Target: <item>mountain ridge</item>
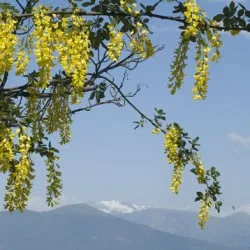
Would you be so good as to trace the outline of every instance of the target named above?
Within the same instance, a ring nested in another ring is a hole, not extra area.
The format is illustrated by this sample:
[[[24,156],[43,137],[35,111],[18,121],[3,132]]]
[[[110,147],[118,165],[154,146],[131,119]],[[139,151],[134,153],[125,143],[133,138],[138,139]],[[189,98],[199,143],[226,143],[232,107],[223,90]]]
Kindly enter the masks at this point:
[[[75,205],[70,205],[54,209],[54,210],[43,212],[35,212],[29,211],[22,213],[17,213],[0,212],[0,250],[64,250],[73,249],[96,250],[168,250],[241,250],[240,248],[235,248],[213,243],[180,236],[160,231],[147,226],[128,221],[118,217],[100,211],[86,204],[79,204]]]

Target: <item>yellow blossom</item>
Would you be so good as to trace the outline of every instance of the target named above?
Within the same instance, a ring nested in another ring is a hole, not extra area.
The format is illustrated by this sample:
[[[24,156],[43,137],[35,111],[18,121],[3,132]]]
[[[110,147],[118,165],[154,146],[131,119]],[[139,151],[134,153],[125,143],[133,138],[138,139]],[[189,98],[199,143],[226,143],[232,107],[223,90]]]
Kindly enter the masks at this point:
[[[133,52],[133,53],[138,54],[143,58],[146,59],[153,56],[155,52],[154,49],[153,45],[151,41],[147,35],[148,33],[147,31],[140,22],[137,22],[135,27],[137,31],[134,34],[133,32],[129,35],[131,35],[131,42],[129,46],[130,46]]]
[[[122,32],[118,32],[118,33],[114,30],[114,26],[113,25],[110,25],[108,26],[109,30],[110,40],[107,46],[108,48],[108,55],[111,60],[116,61],[118,60],[121,54],[123,46],[123,34]]]
[[[17,36],[13,34],[14,30],[15,30],[17,21],[12,17],[10,12],[9,11],[0,13],[0,77],[5,72],[9,72],[12,68],[12,67],[14,60],[14,54],[16,45],[18,41]]]
[[[158,135],[161,131],[161,129],[157,127],[158,128],[153,129],[152,132],[154,134]]]
[[[171,189],[174,193],[178,193],[182,182],[182,177],[184,169],[184,164],[182,160],[179,155],[179,142],[181,138],[181,129],[175,126],[170,126],[165,136],[165,147],[167,151],[167,156],[169,164],[173,164],[174,165],[174,169],[172,179]]]
[[[51,71],[54,66],[54,60],[55,58],[53,54],[55,49],[53,42],[53,33],[51,25],[52,21],[52,17],[47,15],[47,10],[42,7],[35,10],[33,20],[35,27],[34,31],[33,31],[32,35],[35,41],[35,50],[34,50],[36,57],[36,61],[39,67],[39,72],[40,80],[38,83],[38,87],[46,88],[51,78]]]
[[[199,217],[199,222],[198,222],[202,229],[203,228],[204,228],[207,222],[208,222],[209,216],[209,210],[211,206],[211,202],[208,200],[201,200],[200,210],[199,212],[198,219]]]
[[[20,50],[20,51],[17,56],[17,59],[15,63],[16,67],[16,75],[21,75],[25,73],[26,71],[27,66],[29,61],[29,58],[27,54],[26,54],[24,49]]]
[[[195,167],[195,172],[198,183],[203,184],[201,183],[205,183],[205,168],[204,170],[203,164],[201,160],[199,155],[197,154],[196,154],[192,157],[191,161],[192,163]]]

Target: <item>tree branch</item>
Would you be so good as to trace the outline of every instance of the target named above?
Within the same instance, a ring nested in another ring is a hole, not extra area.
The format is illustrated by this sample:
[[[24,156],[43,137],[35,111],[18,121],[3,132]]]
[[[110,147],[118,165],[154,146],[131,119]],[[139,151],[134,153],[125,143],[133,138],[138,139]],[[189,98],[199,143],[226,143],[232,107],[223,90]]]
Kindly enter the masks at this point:
[[[104,79],[115,87],[120,94],[124,99],[135,111],[141,115],[141,117],[148,121],[152,125],[156,128],[159,128],[159,126],[151,119],[147,116],[141,111],[126,97],[121,90],[116,84],[106,77],[105,76],[101,76],[99,77]],[[165,134],[166,132],[162,129],[160,127],[161,132]]]
[[[118,105],[117,101],[118,103],[121,99],[122,98],[118,97],[110,100],[109,100],[93,104],[90,105],[86,107],[73,110],[73,111],[70,112],[73,114],[74,114],[78,112],[85,111],[90,111],[88,110],[94,107],[106,104],[113,104]]]

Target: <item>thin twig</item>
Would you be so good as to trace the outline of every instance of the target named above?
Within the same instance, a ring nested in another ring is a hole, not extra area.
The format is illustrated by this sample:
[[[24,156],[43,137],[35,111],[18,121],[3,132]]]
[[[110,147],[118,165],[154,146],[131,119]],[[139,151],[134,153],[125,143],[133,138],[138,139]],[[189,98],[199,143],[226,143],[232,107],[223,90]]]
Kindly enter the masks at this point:
[[[156,128],[159,128],[159,126],[151,119],[147,116],[141,111],[126,97],[121,90],[114,82],[110,81],[107,77],[103,76],[101,76],[99,77],[104,79],[113,85],[124,99],[135,111],[141,115],[141,117],[145,119],[150,123]],[[163,134],[167,133],[162,129],[160,129]]]

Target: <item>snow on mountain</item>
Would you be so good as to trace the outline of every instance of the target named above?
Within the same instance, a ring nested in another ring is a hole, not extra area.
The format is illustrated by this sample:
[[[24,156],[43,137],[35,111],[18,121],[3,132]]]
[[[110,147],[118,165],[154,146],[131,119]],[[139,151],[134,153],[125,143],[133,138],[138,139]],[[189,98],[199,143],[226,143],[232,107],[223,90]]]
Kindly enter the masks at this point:
[[[127,214],[144,210],[149,209],[149,207],[145,206],[141,206],[133,204],[130,204],[128,203],[115,200],[111,200],[109,201],[91,202],[87,202],[89,205],[97,209],[106,213],[123,213]]]

